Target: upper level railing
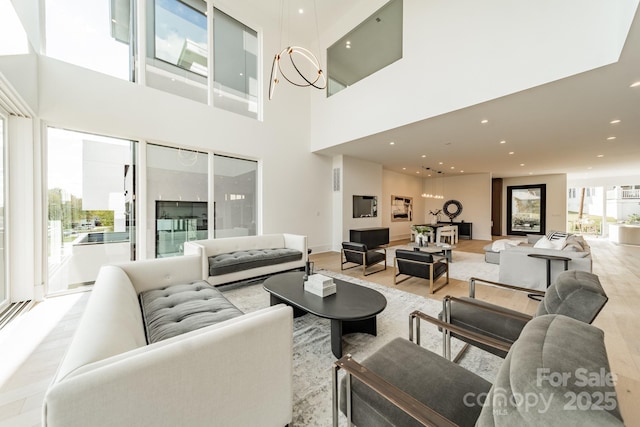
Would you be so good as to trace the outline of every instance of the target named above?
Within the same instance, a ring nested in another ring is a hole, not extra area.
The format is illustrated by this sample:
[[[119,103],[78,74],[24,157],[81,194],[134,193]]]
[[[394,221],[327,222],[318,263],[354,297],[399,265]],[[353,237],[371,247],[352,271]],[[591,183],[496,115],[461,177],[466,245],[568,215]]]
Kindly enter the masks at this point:
[[[607,200],[618,199],[640,199],[640,189],[623,189],[617,188],[607,192]]]

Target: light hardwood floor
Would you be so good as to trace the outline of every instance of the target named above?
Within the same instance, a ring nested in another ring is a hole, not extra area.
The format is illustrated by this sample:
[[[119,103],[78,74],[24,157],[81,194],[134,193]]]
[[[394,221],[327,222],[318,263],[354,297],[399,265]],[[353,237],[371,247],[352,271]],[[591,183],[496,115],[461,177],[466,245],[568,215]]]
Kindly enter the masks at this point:
[[[50,298],[33,308],[27,321],[23,320],[9,334],[7,328],[0,332],[0,427],[39,426],[42,400],[45,392],[69,343],[86,302],[88,293]],[[638,328],[640,305],[640,247],[615,245],[605,240],[596,239],[589,241],[592,248],[594,261],[594,273],[598,274],[610,300],[593,324],[604,330],[608,354],[613,371],[617,376],[617,389],[621,410],[627,426],[640,426],[640,408],[637,402],[640,398],[640,332]],[[524,296],[493,288],[480,287],[477,296],[493,303],[509,307],[519,311],[534,313],[537,303]],[[412,278],[397,285],[398,289],[439,300],[445,295],[462,296],[468,293],[468,282],[451,279],[450,284],[430,296],[424,280]],[[332,252],[310,255],[317,269],[323,268],[340,272],[340,254]],[[367,276],[366,280],[393,287],[393,267],[382,272]],[[459,241],[457,250],[479,253],[483,253],[482,248],[487,241]],[[360,268],[343,271],[353,277],[362,277]]]

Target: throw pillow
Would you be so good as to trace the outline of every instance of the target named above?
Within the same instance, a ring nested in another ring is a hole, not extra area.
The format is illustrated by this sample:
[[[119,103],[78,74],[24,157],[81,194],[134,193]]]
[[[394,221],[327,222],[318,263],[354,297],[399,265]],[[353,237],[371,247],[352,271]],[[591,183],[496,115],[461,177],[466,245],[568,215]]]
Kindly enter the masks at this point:
[[[562,249],[563,251],[574,252],[582,252],[584,251],[582,246],[580,244],[576,243],[566,243],[566,244]]]
[[[566,241],[565,239],[559,240],[551,240],[544,236],[535,243],[534,248],[543,249],[550,249],[561,250],[565,245]]]
[[[542,235],[538,234],[527,234],[527,243],[530,244],[534,244],[543,237]]]
[[[566,239],[571,235],[569,233],[558,231],[551,231],[546,234],[547,240],[548,238],[550,241]]]

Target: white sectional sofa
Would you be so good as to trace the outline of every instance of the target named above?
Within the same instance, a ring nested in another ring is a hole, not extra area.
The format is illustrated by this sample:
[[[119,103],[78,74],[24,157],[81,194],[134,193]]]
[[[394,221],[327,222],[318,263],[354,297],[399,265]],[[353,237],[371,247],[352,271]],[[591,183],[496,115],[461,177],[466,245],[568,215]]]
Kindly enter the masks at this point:
[[[308,257],[307,248],[307,237],[303,235],[286,234],[272,234],[189,241],[184,243],[184,255],[197,255],[201,261],[201,278],[207,281],[213,285],[217,285],[245,280],[294,269],[304,269]]]
[[[569,258],[567,269],[574,270],[592,272],[592,261],[590,248],[587,242],[580,236],[574,236],[567,238],[565,245],[559,249],[554,249],[543,247],[535,247],[536,243],[543,237],[539,236],[527,243],[522,243],[518,245],[505,245],[504,250],[499,251],[499,282],[539,290],[545,290],[547,285],[546,260],[529,256],[531,254],[549,255]],[[551,276],[551,284],[556,278],[564,269],[564,261],[555,260],[550,262]]]
[[[44,399],[43,422],[44,427],[105,426],[285,426],[292,420],[292,311],[290,307],[279,305],[247,314],[235,313],[237,317],[153,343],[148,345],[138,296],[141,292],[201,281],[201,258],[197,256],[184,256],[106,266],[101,269],[87,306],[71,344]],[[212,292],[220,292],[204,282],[203,285]]]

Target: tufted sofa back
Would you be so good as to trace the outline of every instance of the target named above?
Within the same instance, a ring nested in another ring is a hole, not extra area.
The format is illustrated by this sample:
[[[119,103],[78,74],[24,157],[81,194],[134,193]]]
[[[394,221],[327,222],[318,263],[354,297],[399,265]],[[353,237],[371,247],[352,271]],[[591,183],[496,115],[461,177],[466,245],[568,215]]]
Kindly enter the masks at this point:
[[[576,270],[570,270],[561,273],[557,276],[556,280],[547,290],[545,296],[537,308],[536,316],[547,314],[562,314],[587,323],[591,323],[609,299],[601,285],[597,275],[588,272]]]

